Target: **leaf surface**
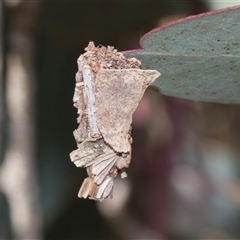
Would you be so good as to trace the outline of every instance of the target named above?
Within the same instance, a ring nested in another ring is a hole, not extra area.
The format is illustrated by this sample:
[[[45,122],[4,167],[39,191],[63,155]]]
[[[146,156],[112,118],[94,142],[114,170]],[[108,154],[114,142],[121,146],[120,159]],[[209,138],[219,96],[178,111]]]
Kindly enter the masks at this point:
[[[143,69],[154,69],[159,71],[162,75],[151,85],[160,89],[161,93],[170,96],[178,97],[191,100],[224,103],[240,103],[240,6],[219,10],[185,18],[153,30],[142,37],[140,42],[143,49],[130,51],[123,53],[128,57],[135,57],[141,61]]]

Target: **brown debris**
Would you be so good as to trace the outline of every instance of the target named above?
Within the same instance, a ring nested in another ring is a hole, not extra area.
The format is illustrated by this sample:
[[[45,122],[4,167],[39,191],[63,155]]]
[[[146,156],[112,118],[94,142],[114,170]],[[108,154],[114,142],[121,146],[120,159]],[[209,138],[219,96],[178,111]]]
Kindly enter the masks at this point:
[[[74,136],[76,140],[78,148],[71,153],[70,157],[77,167],[87,167],[88,177],[84,181],[78,195],[80,197],[93,199],[101,201],[106,198],[112,195],[114,184],[113,179],[120,173],[122,177],[126,177],[126,173],[121,170],[129,166],[131,158],[131,146],[132,140],[130,132],[131,128],[132,116],[140,101],[146,88],[161,74],[154,70],[140,70],[140,61],[134,58],[128,59],[121,53],[112,47],[95,47],[94,43],[90,42],[88,46],[85,48],[86,52],[78,58],[78,64],[79,70],[76,75],[76,84],[73,101],[75,106],[78,110],[79,116],[77,120],[80,125],[74,132]]]

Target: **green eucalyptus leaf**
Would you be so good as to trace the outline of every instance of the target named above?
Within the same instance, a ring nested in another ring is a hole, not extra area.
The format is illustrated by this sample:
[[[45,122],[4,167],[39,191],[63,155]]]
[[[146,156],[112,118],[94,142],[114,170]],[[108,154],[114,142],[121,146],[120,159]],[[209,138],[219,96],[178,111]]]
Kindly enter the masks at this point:
[[[237,6],[194,16],[188,17],[153,30],[143,36],[140,43],[143,49],[125,52],[126,57],[137,57],[142,63],[142,69],[157,69],[162,75],[151,85],[160,89],[161,93],[170,96],[178,97],[191,100],[224,103],[240,103],[240,6]]]

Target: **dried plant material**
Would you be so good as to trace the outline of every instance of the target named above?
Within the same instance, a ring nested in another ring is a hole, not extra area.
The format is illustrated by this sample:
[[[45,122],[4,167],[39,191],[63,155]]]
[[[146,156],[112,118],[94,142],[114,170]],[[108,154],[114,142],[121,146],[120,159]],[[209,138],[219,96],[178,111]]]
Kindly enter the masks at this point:
[[[84,54],[79,57],[78,62],[78,71],[76,75],[76,85],[73,99],[74,105],[78,110],[79,116],[77,120],[79,126],[74,132],[74,136],[76,140],[78,148],[71,153],[70,157],[77,167],[86,167],[88,176],[84,181],[79,191],[78,197],[88,198],[101,201],[106,198],[112,195],[114,184],[114,178],[120,173],[122,178],[128,176],[123,170],[129,166],[131,158],[131,145],[132,141],[131,134],[132,113],[136,110],[145,90],[161,73],[154,70],[141,70],[139,61],[134,58],[128,59],[121,53],[112,47],[95,47],[93,42],[90,42]]]
[[[132,114],[136,109],[142,97],[145,90],[160,74],[156,71],[148,70],[132,69],[110,70],[100,69],[96,77],[96,114],[98,127],[105,141],[116,151],[122,153],[129,153],[131,148],[130,136],[129,132],[132,121]]]

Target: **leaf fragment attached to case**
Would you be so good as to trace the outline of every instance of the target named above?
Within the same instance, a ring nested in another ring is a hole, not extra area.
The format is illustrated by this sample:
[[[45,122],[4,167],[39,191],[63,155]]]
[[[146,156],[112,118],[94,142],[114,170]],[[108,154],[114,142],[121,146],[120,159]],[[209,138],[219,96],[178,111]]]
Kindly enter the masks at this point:
[[[84,181],[79,191],[78,197],[88,198],[101,201],[106,198],[112,195],[114,184],[114,179],[119,173],[123,177],[127,176],[123,170],[129,166],[131,158],[131,142],[132,144],[131,132],[132,114],[136,109],[146,89],[161,73],[154,70],[141,70],[139,61],[134,58],[128,59],[121,53],[112,47],[95,47],[94,43],[90,42],[84,54],[79,56],[78,63],[78,71],[76,75],[76,83],[73,101],[79,115],[78,119],[79,127],[73,132],[77,143],[77,149],[70,153],[70,157],[77,167],[86,167],[88,176]]]

